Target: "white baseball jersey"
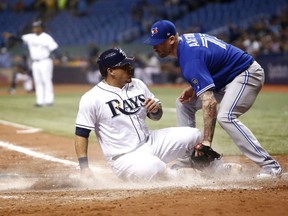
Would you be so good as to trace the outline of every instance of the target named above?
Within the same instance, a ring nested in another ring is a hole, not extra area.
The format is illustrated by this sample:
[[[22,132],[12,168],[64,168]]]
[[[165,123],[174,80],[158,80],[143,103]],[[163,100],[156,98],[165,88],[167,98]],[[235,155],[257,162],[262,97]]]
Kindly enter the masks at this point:
[[[169,169],[167,169],[166,164],[180,157],[192,154],[193,148],[203,138],[199,129],[188,127],[173,127],[154,130],[149,130],[146,124],[145,120],[147,116],[147,112],[144,106],[144,102],[147,97],[159,102],[142,81],[134,78],[131,83],[127,84],[121,89],[116,87],[110,86],[103,81],[98,84],[93,88],[82,96],[79,107],[79,111],[76,120],[76,126],[82,128],[94,130],[97,136],[103,152],[114,173],[123,180],[134,180],[149,181],[162,175],[170,175]]]
[[[144,107],[144,102],[146,98],[150,98],[154,100],[159,101],[149,90],[143,82],[137,79],[132,79],[131,83],[125,85],[122,89],[108,85],[103,80],[82,96],[79,107],[79,111],[76,120],[76,126],[82,128],[90,129],[95,131],[104,154],[108,158],[125,153],[131,152],[147,141],[150,132],[145,121],[147,115],[147,111]]]
[[[32,69],[35,86],[36,100],[36,104],[42,106],[46,104],[54,104],[54,95],[52,79],[53,77],[53,63],[50,57],[51,52],[58,48],[58,44],[55,41],[49,34],[43,32],[39,35],[34,33],[30,33],[22,36],[22,39],[26,45],[27,44],[32,62]]]
[[[25,44],[27,44],[29,50],[30,56],[32,60],[39,60],[49,58],[51,52],[59,47],[58,46],[58,45],[52,37],[48,34],[44,32],[43,32],[39,35],[32,33],[26,34],[22,36],[22,40],[23,40]]]

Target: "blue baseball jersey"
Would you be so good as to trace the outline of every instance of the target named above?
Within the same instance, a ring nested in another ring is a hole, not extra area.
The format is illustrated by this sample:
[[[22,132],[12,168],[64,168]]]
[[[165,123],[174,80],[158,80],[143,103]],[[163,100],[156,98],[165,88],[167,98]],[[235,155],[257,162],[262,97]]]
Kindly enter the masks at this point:
[[[244,51],[213,36],[207,34],[195,33],[181,35],[177,51],[178,59],[182,74],[186,81],[188,81],[192,86],[197,96],[211,88],[218,91],[229,83],[239,74],[247,69],[253,63],[253,57]]]

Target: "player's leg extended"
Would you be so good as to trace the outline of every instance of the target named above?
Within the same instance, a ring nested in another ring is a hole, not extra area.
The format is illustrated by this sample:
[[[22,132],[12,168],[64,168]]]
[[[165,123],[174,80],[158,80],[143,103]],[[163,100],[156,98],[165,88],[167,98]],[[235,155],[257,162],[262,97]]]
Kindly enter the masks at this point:
[[[44,87],[44,103],[47,104],[53,104],[54,102],[54,96],[53,83],[52,78],[53,80],[53,63],[51,59],[46,59],[42,61],[41,60],[42,67],[42,71]]]
[[[225,92],[226,92],[222,100],[218,113],[217,119],[219,123],[222,127],[229,135],[234,142],[239,148],[242,152],[245,155],[257,164],[262,167],[267,166],[275,167],[279,167],[279,164],[274,160],[271,157],[261,145],[253,134],[243,123],[238,120],[238,117],[245,113],[253,104],[264,82],[264,72],[258,63],[254,62],[249,68],[238,76],[226,87]]]
[[[38,63],[40,62],[33,62],[32,66],[32,70],[34,81],[35,88],[36,100],[36,104],[42,106],[44,105],[44,88],[42,80],[41,68],[41,64]]]
[[[149,140],[152,144],[151,145],[152,154],[160,158],[163,162],[168,163],[179,158],[192,155],[193,149],[202,139],[202,134],[200,130],[196,128],[188,127],[171,127],[169,128],[165,128],[153,131],[150,136]]]
[[[167,174],[166,172],[166,164],[186,154],[191,155],[193,148],[201,139],[201,134],[199,130],[194,128],[186,127],[177,127],[173,128],[167,128],[154,131],[151,134],[148,141],[136,150],[130,153],[125,154],[116,160],[111,162],[112,168],[116,175],[123,179],[147,181],[163,177]]]
[[[134,151],[126,154],[125,154],[112,162],[112,169],[115,174],[120,178],[124,180],[139,181],[149,181],[154,180],[163,175],[166,168],[166,164],[157,157],[149,153],[149,147],[144,145]]]

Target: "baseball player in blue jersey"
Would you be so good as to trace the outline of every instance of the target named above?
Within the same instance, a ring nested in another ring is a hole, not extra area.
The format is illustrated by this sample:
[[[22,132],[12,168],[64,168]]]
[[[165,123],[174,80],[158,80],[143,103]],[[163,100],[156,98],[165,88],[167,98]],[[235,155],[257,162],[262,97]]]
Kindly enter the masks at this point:
[[[264,71],[261,67],[250,55],[236,47],[208,34],[192,33],[178,35],[175,25],[171,22],[167,20],[160,20],[153,24],[151,28],[151,34],[143,43],[153,46],[154,51],[161,57],[171,56],[177,58],[180,66],[183,77],[191,85],[184,90],[176,102],[177,114],[178,122],[179,126],[188,126],[195,127],[195,114],[197,110],[202,109],[204,122],[204,130],[202,143],[211,147],[215,128],[216,120],[227,133],[242,152],[246,156],[260,166],[261,170],[257,177],[262,178],[281,177],[282,170],[278,162],[272,158],[262,146],[253,134],[238,118],[250,109],[263,85],[264,81]],[[217,104],[220,105],[217,112]]]

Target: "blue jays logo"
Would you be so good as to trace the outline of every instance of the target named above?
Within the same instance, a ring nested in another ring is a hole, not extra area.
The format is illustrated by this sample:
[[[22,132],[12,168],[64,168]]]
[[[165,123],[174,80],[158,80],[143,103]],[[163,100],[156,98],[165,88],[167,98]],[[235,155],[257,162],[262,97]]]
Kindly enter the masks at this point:
[[[112,118],[113,118],[121,114],[121,113],[125,115],[132,115],[136,113],[140,110],[140,108],[144,106],[145,97],[142,93],[141,95],[138,95],[131,98],[126,99],[128,100],[123,100],[122,103],[118,100],[116,99],[106,102],[110,109],[112,114]]]
[[[192,83],[196,86],[197,86],[198,90],[200,88],[199,85],[198,80],[196,79],[192,79]]]
[[[158,33],[158,28],[156,27],[154,28],[152,28],[151,31],[152,36],[153,36]]]
[[[198,80],[196,79],[192,79],[192,83],[195,85],[198,85]]]

